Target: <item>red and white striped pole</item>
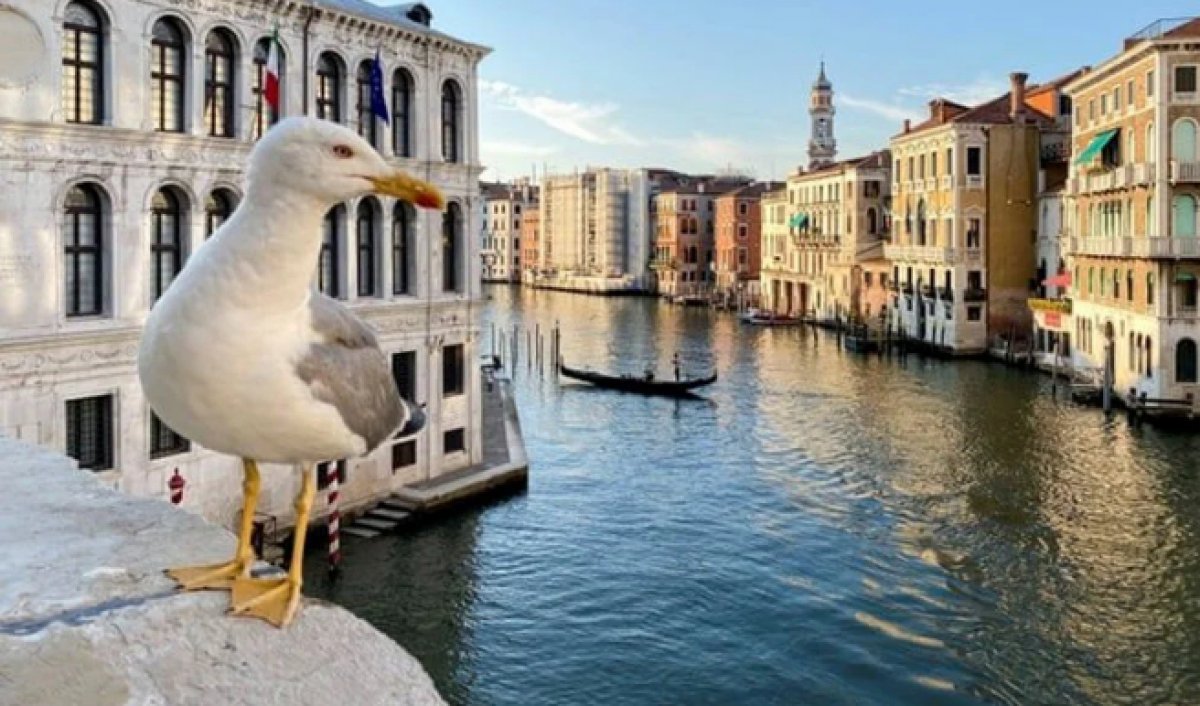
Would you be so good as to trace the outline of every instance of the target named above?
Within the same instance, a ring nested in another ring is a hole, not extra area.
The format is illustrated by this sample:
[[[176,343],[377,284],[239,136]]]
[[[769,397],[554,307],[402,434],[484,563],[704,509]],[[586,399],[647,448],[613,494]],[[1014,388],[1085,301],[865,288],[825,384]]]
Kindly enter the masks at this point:
[[[329,510],[327,527],[328,537],[328,569],[331,574],[335,573],[339,570],[341,561],[340,548],[339,478],[341,467],[346,461],[342,460],[329,464],[328,491],[328,504]]]

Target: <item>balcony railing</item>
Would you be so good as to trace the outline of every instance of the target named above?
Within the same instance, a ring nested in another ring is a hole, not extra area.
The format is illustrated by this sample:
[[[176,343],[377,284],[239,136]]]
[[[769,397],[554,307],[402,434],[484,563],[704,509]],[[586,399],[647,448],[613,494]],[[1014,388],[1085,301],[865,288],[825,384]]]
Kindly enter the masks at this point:
[[[982,189],[984,184],[982,175],[966,175],[966,187],[969,189]]]
[[[953,186],[953,175],[944,175],[940,177],[940,188],[943,190],[950,190]]]
[[[900,245],[884,244],[884,258],[895,261],[904,261],[943,264],[952,264],[957,261],[958,251],[953,248],[930,246]]]
[[[943,287],[939,289],[939,298],[948,303],[952,303],[954,300],[954,294],[952,288]]]
[[[923,285],[921,288],[921,294],[923,298],[929,299],[933,299],[936,295],[936,288],[931,285]]]
[[[1148,257],[1195,258],[1200,257],[1200,237],[1180,237],[1158,236],[1142,237],[1114,236],[1112,237],[1071,237],[1068,242],[1069,254],[1082,255],[1126,257]]]
[[[1183,162],[1172,160],[1171,165],[1170,178],[1173,183],[1196,183],[1200,182],[1200,162]]]

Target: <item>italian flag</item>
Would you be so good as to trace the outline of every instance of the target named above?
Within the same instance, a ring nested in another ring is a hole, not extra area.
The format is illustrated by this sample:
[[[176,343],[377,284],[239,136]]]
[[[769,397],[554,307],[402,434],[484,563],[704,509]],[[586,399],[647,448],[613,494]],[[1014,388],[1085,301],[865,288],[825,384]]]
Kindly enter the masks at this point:
[[[278,30],[277,25],[273,31],[270,43],[266,67],[266,73],[264,89],[264,95],[267,102],[277,115],[280,111],[279,99],[280,81],[280,64]]]

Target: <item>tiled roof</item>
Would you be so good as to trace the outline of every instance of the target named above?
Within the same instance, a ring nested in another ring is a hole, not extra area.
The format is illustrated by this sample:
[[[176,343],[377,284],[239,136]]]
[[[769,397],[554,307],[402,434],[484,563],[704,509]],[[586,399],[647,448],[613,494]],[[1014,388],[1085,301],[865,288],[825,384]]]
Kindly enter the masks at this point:
[[[785,187],[785,184],[778,182],[755,182],[729,191],[722,195],[722,198],[726,197],[741,198],[754,198],[761,197],[764,193]]]
[[[1001,96],[969,108],[940,120],[934,117],[910,128],[907,132],[899,133],[896,137],[905,137],[920,132],[945,125],[957,123],[966,124],[1011,124],[1013,121],[1010,113],[1011,105],[1010,93],[1006,92]],[[1026,103],[1025,108],[1026,116],[1042,123],[1052,122],[1053,118]],[[951,107],[962,108],[962,106],[946,101]]]
[[[795,177],[806,177],[823,174],[850,168],[875,168],[882,167],[890,163],[889,150],[881,150],[869,154],[842,160],[814,169],[797,173]]]

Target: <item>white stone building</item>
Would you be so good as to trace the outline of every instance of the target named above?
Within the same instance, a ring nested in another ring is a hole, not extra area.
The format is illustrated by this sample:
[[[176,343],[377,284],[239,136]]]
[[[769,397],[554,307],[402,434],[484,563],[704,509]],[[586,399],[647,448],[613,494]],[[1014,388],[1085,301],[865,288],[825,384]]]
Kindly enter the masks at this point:
[[[486,183],[482,185],[483,221],[482,278],[484,282],[521,283],[523,266],[521,252],[521,225],[523,218],[529,211],[538,209],[537,189],[527,177],[505,184]]]
[[[600,168],[567,175],[546,175],[541,182],[540,217],[542,232],[534,285],[600,292],[648,291],[650,287],[649,266],[652,231],[650,206],[654,187],[650,171],[645,169],[626,170]]]
[[[220,522],[232,522],[241,492],[241,462],[197,447],[157,422],[139,387],[135,360],[141,327],[152,304],[195,250],[238,204],[247,157],[256,137],[277,118],[262,98],[269,38],[277,25],[282,53],[281,115],[313,114],[357,128],[395,165],[440,186],[450,202],[445,215],[370,196],[338,207],[327,218],[321,260],[313,281],[376,327],[404,395],[427,407],[430,423],[417,437],[393,441],[366,458],[350,461],[343,496],[349,505],[479,462],[482,444],[478,334],[478,241],[464,234],[478,232],[477,65],[489,50],[433,30],[429,8],[419,3],[382,8],[360,0],[12,0],[0,6],[0,21],[10,46],[0,70],[0,433],[66,451],[84,468],[132,495],[166,496],[168,477],[177,469],[187,482],[184,504]],[[299,474],[266,467],[261,511],[288,523]],[[369,62],[379,50],[384,68],[385,90],[394,119],[388,126],[370,116]]]

